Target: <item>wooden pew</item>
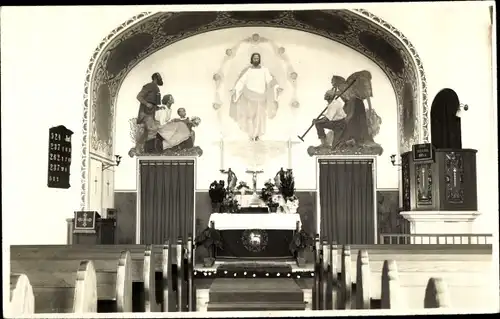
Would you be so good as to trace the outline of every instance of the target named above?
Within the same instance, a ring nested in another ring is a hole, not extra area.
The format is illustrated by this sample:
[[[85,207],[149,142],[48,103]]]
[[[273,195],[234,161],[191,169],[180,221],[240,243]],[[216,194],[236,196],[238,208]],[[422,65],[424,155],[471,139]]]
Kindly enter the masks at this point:
[[[11,274],[10,279],[10,316],[15,317],[26,315],[34,314],[35,308],[35,304],[33,290],[28,278],[25,274]]]
[[[456,304],[460,304],[464,309],[482,309],[491,305],[494,297],[491,293],[492,259],[492,252],[491,245],[351,245],[350,249],[354,252],[351,256],[351,277],[355,284],[357,279],[356,258],[356,251],[365,250],[369,253],[371,280],[370,286],[372,300],[381,300],[381,279],[384,260],[393,260],[397,263],[401,292],[409,297],[407,306],[411,309],[417,309],[422,308],[422,301],[424,297],[426,284],[430,277],[441,278],[446,281],[450,295]],[[477,298],[467,298],[468,295],[482,296]]]
[[[380,276],[382,290],[381,309],[407,309],[407,299],[401,290],[397,264],[393,259],[384,261],[382,276]],[[360,250],[358,253],[357,263],[356,267],[358,268],[355,296],[356,309],[370,309],[370,301],[372,297],[370,293],[370,287],[372,274],[370,273],[368,252],[365,250]],[[422,308],[447,308],[451,306],[449,291],[445,281],[441,278],[429,278],[425,290],[425,295]]]
[[[351,263],[351,251],[350,246],[344,245],[342,249],[341,262],[341,266],[340,285],[341,289],[340,298],[340,304],[338,309],[351,309],[352,295],[352,279],[351,268],[352,270]]]
[[[449,293],[448,286],[442,278],[430,278],[426,287],[424,303],[424,308],[449,308],[451,305],[451,299]]]
[[[143,268],[144,295],[144,312],[158,312],[158,306],[156,300],[155,270],[155,264],[154,266],[155,259],[154,252],[151,246],[147,246],[144,253]]]
[[[15,264],[11,264],[11,270],[14,272],[22,272],[29,278],[33,288],[35,313],[90,313],[97,312],[97,295],[96,272],[92,261],[85,260],[80,262],[69,272],[61,271],[53,265],[51,269],[39,269],[39,264],[43,261],[33,262],[27,262],[22,265]]]
[[[121,253],[118,263],[115,289],[116,297],[116,302],[117,312],[132,312],[132,274],[131,270],[132,266],[131,256],[129,251],[125,251]]]
[[[381,296],[381,309],[397,309],[406,307],[402,301],[400,285],[398,273],[396,262],[393,260],[386,260],[383,265],[383,269],[381,279],[381,285],[382,289]]]
[[[369,261],[368,252],[365,250],[359,250],[356,265],[357,269],[356,276],[356,299],[355,301],[356,309],[370,309],[371,293],[370,285],[371,283],[371,275]]]
[[[170,255],[171,245],[168,239],[163,247],[162,259],[163,261],[162,275],[163,283],[163,295],[162,312],[169,312],[171,303],[170,300],[172,297],[172,283],[171,266],[172,264]]]
[[[26,272],[30,276],[34,289],[36,305],[36,312],[71,312],[69,308],[71,304],[65,299],[64,294],[56,295],[47,287],[52,287],[71,291],[76,285],[75,279],[76,273],[80,263],[79,259],[65,258],[55,259],[51,260],[46,258],[40,260],[29,258],[34,256],[25,255],[21,253],[23,258],[19,258],[18,254],[13,255],[11,261],[11,267],[12,271]],[[116,312],[125,312],[132,311],[132,283],[131,279],[132,267],[130,252],[118,252],[107,255],[107,259],[103,260],[92,261],[96,278],[97,299],[101,300],[115,302]],[[47,278],[51,278],[52,282],[47,282]],[[51,303],[56,303],[52,306],[51,307]],[[82,253],[82,257],[86,254]]]

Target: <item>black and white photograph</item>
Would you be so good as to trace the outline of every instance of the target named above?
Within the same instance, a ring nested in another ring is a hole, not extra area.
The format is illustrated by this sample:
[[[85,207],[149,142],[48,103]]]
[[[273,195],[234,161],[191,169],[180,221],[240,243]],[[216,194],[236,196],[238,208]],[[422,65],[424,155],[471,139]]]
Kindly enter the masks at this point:
[[[498,160],[496,56],[496,9],[494,1],[436,1],[432,2],[305,4],[82,6],[14,6],[1,8],[2,195],[3,307],[6,318],[201,317],[323,316],[494,313],[500,310],[498,238]]]

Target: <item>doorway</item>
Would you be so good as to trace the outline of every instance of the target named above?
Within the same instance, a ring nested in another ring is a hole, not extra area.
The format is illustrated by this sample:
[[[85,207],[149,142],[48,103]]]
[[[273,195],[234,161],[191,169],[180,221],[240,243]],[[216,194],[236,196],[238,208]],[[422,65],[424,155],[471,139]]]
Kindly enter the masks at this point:
[[[431,144],[437,149],[462,149],[461,121],[457,114],[460,108],[460,102],[458,96],[454,90],[447,88],[445,88],[436,95],[431,106]]]
[[[321,238],[337,244],[375,244],[377,240],[376,219],[376,190],[375,186],[376,174],[375,157],[359,157],[346,158],[340,157],[318,158],[318,180],[320,213],[319,228]]]

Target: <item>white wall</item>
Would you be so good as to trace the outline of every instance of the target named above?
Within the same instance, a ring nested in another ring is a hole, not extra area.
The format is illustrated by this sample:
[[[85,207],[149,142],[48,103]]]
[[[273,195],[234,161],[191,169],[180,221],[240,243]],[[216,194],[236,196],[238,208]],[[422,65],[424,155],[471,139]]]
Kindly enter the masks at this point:
[[[493,231],[492,227],[498,226],[498,168],[497,119],[495,102],[496,90],[492,90],[491,42],[488,29],[490,21],[488,6],[492,3],[452,3],[440,2],[435,4],[429,3],[412,7],[411,14],[403,14],[398,10],[389,10],[387,4],[377,7],[372,5],[367,9],[395,26],[406,35],[417,49],[425,69],[428,85],[429,107],[437,93],[444,88],[450,88],[456,91],[461,102],[469,105],[469,110],[461,117],[462,129],[462,147],[477,149],[478,210],[483,214],[475,220],[473,232],[481,233]],[[394,8],[406,6],[399,4]]]
[[[66,218],[70,218],[80,205],[80,174],[83,102],[83,89],[85,74],[90,58],[98,44],[109,32],[135,14],[139,10],[128,7],[113,8],[99,7],[2,7],[1,13],[2,113],[2,213],[4,237],[14,244],[61,244],[66,242]],[[71,188],[67,190],[49,189],[46,184],[47,176],[48,128],[62,124],[73,131],[72,144],[73,149],[70,184]]]
[[[397,171],[390,163],[388,156],[397,152],[397,107],[395,93],[388,78],[376,64],[361,54],[347,47],[322,37],[299,31],[274,28],[233,28],[201,34],[176,43],[156,53],[142,61],[127,75],[118,94],[116,118],[116,154],[125,155],[132,146],[129,120],[137,116],[138,103],[135,97],[145,83],[150,82],[151,74],[158,71],[163,75],[164,84],[161,88],[162,94],[172,93],[176,101],[172,108],[173,118],[178,107],[186,107],[189,116],[199,116],[203,122],[196,129],[196,143],[205,153],[198,159],[197,189],[207,189],[212,181],[221,177],[219,144],[221,132],[225,136],[224,169],[231,167],[239,179],[251,184],[250,176],[244,173],[247,168],[251,169],[250,158],[256,153],[250,151],[251,143],[229,117],[228,94],[234,83],[236,77],[249,63],[251,53],[256,50],[262,52],[262,64],[271,68],[284,90],[276,118],[268,121],[266,134],[262,137],[263,141],[282,142],[282,154],[271,157],[260,167],[265,171],[258,179],[259,188],[282,167],[287,168],[288,158],[285,147],[289,137],[298,142],[297,135],[301,135],[325,107],[324,92],[332,87],[330,81],[333,74],[346,78],[353,73],[362,70],[368,70],[372,75],[373,96],[371,100],[372,106],[382,119],[380,131],[374,140],[384,148],[384,153],[377,166],[379,178],[377,186],[383,188],[398,188]],[[315,189],[315,160],[307,154],[307,147],[320,144],[314,128],[306,137],[305,142],[293,146],[292,163],[298,189]],[[274,42],[279,47],[284,47],[290,65],[281,62],[270,45],[265,43],[260,45],[242,44],[235,53],[235,58],[223,65],[226,49],[232,48],[243,39],[251,37],[255,33]],[[116,173],[116,189],[125,190],[136,189],[136,158],[124,157]],[[222,67],[222,74],[228,79],[220,91],[224,106],[217,113],[212,107],[216,90],[213,76]],[[291,67],[298,75],[296,86],[296,97],[300,104],[299,110],[290,107],[294,89],[286,75],[286,67]],[[242,155],[236,157],[235,151]]]
[[[14,244],[63,244],[66,238],[65,218],[71,217],[80,204],[80,160],[81,126],[84,76],[91,54],[102,38],[125,20],[144,9],[135,7],[43,7],[27,8],[3,7],[1,19],[2,73],[2,209],[4,238]],[[462,120],[463,146],[478,149],[478,181],[479,209],[483,214],[474,226],[476,232],[492,232],[498,223],[498,204],[496,107],[492,101],[491,69],[489,65],[491,48],[487,38],[488,8],[475,9],[488,3],[477,3],[472,7],[466,3],[455,3],[450,7],[440,3],[434,4],[401,4],[367,5],[366,8],[398,28],[415,46],[423,61],[428,83],[429,104],[440,89],[447,87],[454,89],[464,103],[471,107]],[[71,188],[67,190],[48,189],[46,185],[48,127],[63,124],[75,132],[73,139],[74,154],[71,169]],[[117,185],[124,183],[117,175]],[[391,153],[386,151],[380,162]],[[179,90],[178,101],[183,96]]]

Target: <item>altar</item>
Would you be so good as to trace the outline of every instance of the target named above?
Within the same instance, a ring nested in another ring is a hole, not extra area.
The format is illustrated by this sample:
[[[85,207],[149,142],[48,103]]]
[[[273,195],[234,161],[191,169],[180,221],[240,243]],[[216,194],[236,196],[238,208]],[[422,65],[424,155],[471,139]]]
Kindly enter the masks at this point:
[[[294,257],[289,248],[296,230],[301,229],[300,214],[267,213],[257,214],[225,214],[215,213],[210,215],[209,224],[219,231],[222,241],[223,249],[216,249],[216,259],[231,259],[235,258],[242,259],[290,259]]]

